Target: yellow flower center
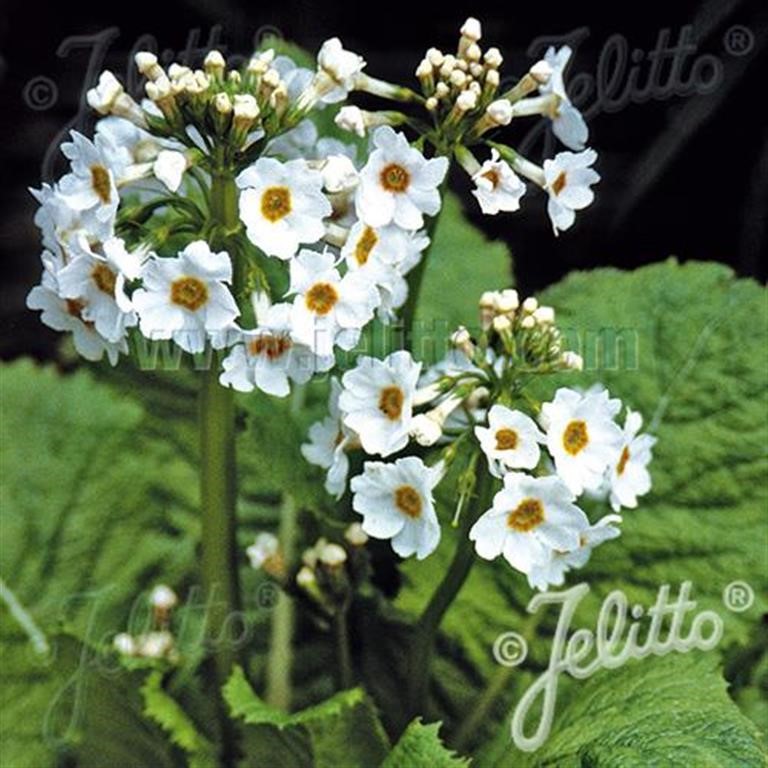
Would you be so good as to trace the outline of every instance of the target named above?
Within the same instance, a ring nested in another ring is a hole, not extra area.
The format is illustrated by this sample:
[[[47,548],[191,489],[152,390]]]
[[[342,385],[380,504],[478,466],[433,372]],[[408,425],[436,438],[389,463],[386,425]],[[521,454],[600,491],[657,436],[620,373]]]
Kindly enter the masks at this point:
[[[337,302],[339,297],[337,292],[333,285],[329,283],[316,283],[307,292],[305,296],[305,301],[306,305],[310,310],[319,315],[325,315],[329,313]]]
[[[512,450],[516,448],[518,444],[518,434],[515,430],[508,428],[502,428],[496,432],[496,450]]]
[[[622,452],[616,467],[616,471],[618,475],[622,475],[630,458],[630,454],[629,450],[627,446],[625,446]]]
[[[552,191],[555,196],[559,195],[559,194],[566,185],[566,175],[565,171],[561,171],[561,172],[558,176],[554,181],[551,186]]]
[[[78,319],[82,320],[82,313],[86,303],[78,299],[65,299],[66,309],[68,314]]]
[[[494,169],[490,169],[483,173],[482,177],[486,179],[491,183],[494,190],[499,186],[501,180],[498,172]]]
[[[111,181],[109,172],[104,166],[96,164],[90,167],[91,177],[91,184],[92,188],[96,193],[102,203],[106,205],[111,202]]]
[[[372,251],[379,239],[375,231],[370,227],[366,226],[355,247],[355,258],[359,266],[366,265]]]
[[[507,527],[518,532],[528,532],[534,529],[544,521],[544,508],[542,504],[538,499],[530,498],[526,498],[512,511],[508,513],[507,520]]]
[[[171,302],[192,311],[196,311],[206,303],[208,299],[208,290],[204,282],[195,277],[185,276],[173,281],[171,285]]]
[[[400,418],[402,411],[404,399],[404,395],[401,389],[396,386],[389,386],[381,390],[379,400],[379,409],[389,420],[394,421]]]
[[[277,360],[290,350],[292,343],[290,339],[286,336],[277,336],[269,334],[263,334],[251,340],[248,345],[248,350],[252,356],[259,356],[264,355],[271,361]]]
[[[109,267],[102,263],[97,263],[94,267],[91,273],[92,278],[99,290],[110,296],[114,296],[117,276]]]
[[[272,223],[279,221],[290,213],[292,209],[290,190],[284,186],[268,187],[262,194],[261,203],[261,210],[263,217]]]
[[[589,441],[586,422],[582,420],[574,420],[568,424],[563,434],[563,445],[566,452],[574,456],[580,453],[587,445]]]
[[[383,187],[386,191],[396,193],[402,193],[406,191],[410,183],[410,175],[408,171],[397,163],[390,163],[382,169],[380,176],[380,180]]]
[[[405,515],[413,519],[419,518],[422,511],[422,500],[420,495],[416,489],[409,485],[401,485],[395,491],[395,503],[398,509]]]

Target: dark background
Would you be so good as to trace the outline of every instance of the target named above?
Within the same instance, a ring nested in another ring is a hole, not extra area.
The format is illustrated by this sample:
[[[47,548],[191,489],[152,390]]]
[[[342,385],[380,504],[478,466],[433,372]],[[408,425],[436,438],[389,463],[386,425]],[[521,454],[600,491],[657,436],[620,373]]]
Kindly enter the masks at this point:
[[[0,356],[11,357],[24,352],[47,356],[54,338],[24,306],[26,293],[39,277],[39,237],[32,221],[36,205],[25,189],[64,167],[43,160],[79,113],[95,37],[109,42],[93,78],[106,65],[121,77],[129,71],[129,55],[144,34],[155,37],[157,50],[183,50],[189,42],[205,48],[211,40],[224,51],[247,54],[258,37],[273,30],[313,51],[334,34],[368,59],[367,72],[393,81],[413,83],[413,72],[425,49],[433,44],[448,52],[456,45],[458,29],[468,12],[482,20],[484,29],[483,46],[497,45],[505,55],[504,74],[521,75],[542,49],[544,38],[580,40],[570,71],[571,95],[589,114],[590,144],[599,152],[597,200],[566,233],[554,239],[544,208],[544,196],[531,194],[520,214],[483,217],[468,197],[467,213],[491,237],[506,240],[515,255],[518,284],[526,291],[542,288],[571,270],[610,265],[628,269],[675,255],[682,260],[716,260],[730,265],[740,275],[766,280],[768,183],[768,1],[712,0],[693,2],[510,2],[499,4],[473,2],[458,9],[443,3],[427,6],[410,2],[297,2],[290,0],[256,3],[245,0],[134,0],[97,4],[0,0],[0,251],[3,267]],[[683,35],[691,50],[667,53],[649,88],[650,54],[665,36],[673,49]],[[542,137],[525,151],[538,162],[546,148]],[[451,184],[460,191],[470,187],[458,172]],[[623,67],[616,55],[624,39],[628,55]],[[607,88],[595,88],[595,76],[600,70]]]

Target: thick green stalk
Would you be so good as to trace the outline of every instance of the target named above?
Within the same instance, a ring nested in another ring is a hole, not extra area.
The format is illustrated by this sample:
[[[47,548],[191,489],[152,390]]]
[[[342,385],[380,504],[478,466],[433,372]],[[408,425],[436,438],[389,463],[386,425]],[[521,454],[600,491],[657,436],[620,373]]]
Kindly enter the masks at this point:
[[[201,575],[208,610],[206,627],[208,640],[212,647],[216,686],[221,687],[229,677],[236,657],[235,634],[238,630],[236,616],[240,606],[236,542],[236,499],[235,408],[232,390],[221,386],[218,380],[221,360],[218,354],[212,353],[209,368],[201,374],[199,405],[200,460],[200,482],[202,525]],[[220,228],[214,247],[226,249],[226,234],[238,227],[237,192],[231,173],[212,174],[210,206],[211,222]],[[217,701],[222,738],[221,765],[232,765],[235,759],[235,735],[223,701]]]
[[[437,632],[445,614],[464,584],[476,559],[472,543],[468,537],[469,530],[481,513],[487,509],[492,486],[491,476],[484,470],[479,475],[475,503],[464,512],[454,556],[444,578],[432,596],[424,611],[416,623],[413,637],[406,662],[407,686],[406,724],[415,716],[422,714],[426,703],[430,679],[431,661]]]

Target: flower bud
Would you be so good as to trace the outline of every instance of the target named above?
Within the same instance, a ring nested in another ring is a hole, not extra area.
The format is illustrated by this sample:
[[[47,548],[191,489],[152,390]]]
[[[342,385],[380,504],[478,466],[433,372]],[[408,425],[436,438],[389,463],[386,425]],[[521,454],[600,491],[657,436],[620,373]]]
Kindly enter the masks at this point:
[[[460,30],[461,35],[474,43],[478,42],[482,36],[482,28],[480,23],[476,18],[470,17],[465,21]]]
[[[154,81],[166,75],[163,69],[158,63],[157,55],[146,51],[141,51],[136,54],[134,58],[138,71],[143,75],[147,77],[150,81]]]
[[[501,53],[497,47],[490,47],[485,53],[483,59],[486,65],[493,70],[497,70],[503,62],[503,58]]]
[[[546,61],[540,60],[533,65],[529,70],[529,74],[535,79],[538,84],[543,85],[548,82],[552,74],[552,68]]]
[[[347,552],[340,546],[338,544],[330,543],[323,548],[320,553],[319,559],[322,564],[330,568],[337,568],[342,566],[347,560]]]
[[[133,637],[126,633],[118,633],[113,640],[113,646],[118,653],[129,656],[135,655],[136,651],[136,644]]]
[[[353,547],[363,547],[368,541],[369,537],[364,531],[361,524],[356,522],[351,524],[346,530],[344,536],[345,540]]]
[[[218,50],[211,50],[206,56],[203,63],[203,66],[206,73],[213,78],[220,80],[222,79],[226,64],[224,57]]]
[[[513,114],[512,105],[507,99],[498,99],[487,106],[486,113],[495,124],[499,126],[506,126],[511,122]]]
[[[553,307],[544,306],[540,306],[532,313],[536,322],[542,325],[549,325],[554,323],[555,319],[555,313]]]

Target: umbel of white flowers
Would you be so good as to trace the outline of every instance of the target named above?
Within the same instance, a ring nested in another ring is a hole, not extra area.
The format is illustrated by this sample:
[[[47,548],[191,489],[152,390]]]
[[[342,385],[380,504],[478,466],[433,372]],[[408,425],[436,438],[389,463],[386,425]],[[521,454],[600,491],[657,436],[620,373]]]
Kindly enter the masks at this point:
[[[486,471],[503,483],[489,507],[468,531],[480,558],[504,557],[512,567],[526,575],[531,586],[542,589],[563,584],[567,570],[585,565],[594,546],[620,535],[618,514],[609,514],[592,523],[578,503],[583,494],[608,500],[614,512],[634,507],[651,486],[648,469],[655,438],[641,433],[642,416],[626,407],[623,429],[616,422],[623,405],[599,385],[585,391],[562,387],[538,409],[521,388],[521,375],[527,377],[583,368],[578,354],[564,350],[552,307],[540,306],[532,296],[520,302],[515,290],[485,293],[480,300],[480,333],[475,339],[462,327],[452,336],[454,350],[441,362],[426,369],[406,351],[396,352],[382,360],[361,357],[354,368],[332,383],[328,417],[312,426],[302,451],[307,460],[327,470],[326,490],[340,498],[346,491],[350,465],[348,452],[356,450],[385,459],[397,454],[395,461],[365,461],[362,474],[351,478],[352,508],[362,516],[362,531],[374,538],[389,539],[398,556],[424,558],[438,548],[441,528],[433,490],[444,479],[447,467],[462,456],[458,446],[470,440],[485,459],[483,467],[471,459],[459,476],[457,518],[472,494],[479,473]],[[431,464],[419,456],[402,455],[413,442],[433,450]]]
[[[518,115],[539,114],[551,120],[558,136],[575,149],[587,135],[566,95],[562,77],[569,53],[550,51],[508,92],[497,94],[501,56],[495,48],[482,52],[480,24],[471,18],[464,24],[455,56],[429,49],[417,72],[422,93],[366,75],[366,61],[333,38],[322,45],[313,71],[270,49],[258,52],[243,67],[231,69],[220,52],[210,51],[199,70],[175,62],[165,69],[152,52],[138,52],[135,63],[144,80],[145,98],[138,102],[112,73],[105,70],[86,98],[100,117],[92,140],[74,131],[62,150],[70,168],[58,181],[33,192],[40,205],[35,220],[43,234],[42,278],[26,301],[51,328],[71,334],[77,352],[90,361],[107,356],[111,363],[147,341],[170,343],[191,354],[220,349],[221,383],[245,392],[258,389],[276,396],[334,366],[336,349],[351,350],[372,318],[392,323],[408,298],[408,277],[430,245],[424,220],[440,213],[441,189],[452,157],[472,173],[480,206],[488,213],[517,209],[527,177],[547,191],[555,231],[571,226],[575,211],[592,201],[594,151],[562,152],[538,167],[488,136]],[[364,135],[372,128],[367,148],[319,137],[312,114],[329,106],[338,110],[337,123]],[[228,173],[235,221],[228,224],[225,238],[214,220],[213,186]],[[393,109],[367,113],[343,103],[354,91],[363,91],[425,115],[428,120]],[[470,147],[488,146],[491,158],[479,165]],[[419,137],[413,144],[396,126],[404,126]],[[275,284],[290,286],[278,296]]]

